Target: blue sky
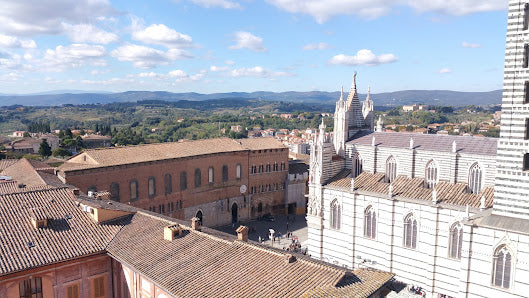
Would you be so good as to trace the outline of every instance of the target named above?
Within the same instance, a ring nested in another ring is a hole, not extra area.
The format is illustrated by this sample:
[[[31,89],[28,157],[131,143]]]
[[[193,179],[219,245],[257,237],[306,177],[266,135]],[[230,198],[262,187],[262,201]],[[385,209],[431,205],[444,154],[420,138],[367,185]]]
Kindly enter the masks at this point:
[[[41,1],[19,0],[1,0],[0,6],[0,93],[22,94],[62,89],[96,91],[158,90],[197,93],[271,91],[337,91],[342,86],[349,88],[354,71],[358,72],[357,81],[360,92],[365,93],[369,84],[372,93],[414,89],[444,89],[462,91],[488,91],[502,88],[507,11],[507,1],[444,0],[186,0],[135,1],[79,0],[74,1],[54,0]]]

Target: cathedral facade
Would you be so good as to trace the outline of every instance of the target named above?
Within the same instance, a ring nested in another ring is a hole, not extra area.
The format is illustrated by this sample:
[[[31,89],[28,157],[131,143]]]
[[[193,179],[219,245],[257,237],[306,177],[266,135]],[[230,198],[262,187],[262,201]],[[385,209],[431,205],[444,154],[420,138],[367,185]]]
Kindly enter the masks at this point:
[[[523,1],[511,0],[509,4],[509,13],[503,98],[502,103],[501,135],[499,139],[458,136],[426,135],[381,132],[378,124],[375,133],[373,103],[369,97],[361,104],[356,91],[356,75],[347,99],[342,96],[337,103],[332,137],[325,132],[326,127],[322,124],[312,143],[307,216],[309,253],[312,257],[349,268],[371,267],[395,273],[397,280],[420,287],[432,297],[526,297],[529,292],[529,169],[529,75],[529,45],[525,38],[529,33],[529,5]]]

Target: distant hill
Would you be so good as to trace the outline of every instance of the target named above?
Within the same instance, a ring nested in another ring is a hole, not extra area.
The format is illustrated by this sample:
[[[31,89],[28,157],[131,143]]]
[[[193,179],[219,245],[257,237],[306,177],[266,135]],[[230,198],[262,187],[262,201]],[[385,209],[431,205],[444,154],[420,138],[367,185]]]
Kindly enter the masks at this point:
[[[292,91],[279,93],[262,91],[248,93],[240,92],[205,94],[195,93],[174,93],[162,91],[130,91],[118,93],[76,93],[78,92],[56,94],[52,91],[47,94],[15,95],[0,95],[0,106],[20,105],[35,106],[51,106],[67,104],[88,104],[120,102],[134,102],[148,100],[157,100],[174,102],[181,101],[200,101],[227,98],[257,99],[262,100],[278,101],[302,103],[317,103],[323,105],[331,105],[339,99],[340,92],[325,92],[321,91],[301,92]],[[463,92],[443,90],[406,90],[393,92],[370,94],[376,106],[395,106],[419,103],[431,105],[445,105],[456,106],[501,104],[502,90],[497,90],[486,92]],[[360,99],[365,100],[365,94],[360,94]]]

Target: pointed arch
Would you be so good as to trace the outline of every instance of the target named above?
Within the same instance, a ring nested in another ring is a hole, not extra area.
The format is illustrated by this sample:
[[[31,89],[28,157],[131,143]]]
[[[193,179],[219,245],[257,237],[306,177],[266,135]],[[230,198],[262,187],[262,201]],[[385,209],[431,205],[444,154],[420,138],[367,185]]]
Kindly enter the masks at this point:
[[[364,214],[364,236],[368,238],[372,238],[372,239],[376,238],[376,213],[373,207],[370,205],[365,209]]]
[[[353,168],[352,170],[353,174],[353,178],[354,178],[361,174],[363,169],[362,166],[363,163],[361,157],[359,153],[356,153],[353,158]]]
[[[497,248],[494,254],[493,262],[492,283],[495,286],[510,289],[512,266],[512,261],[513,253],[507,245],[502,245]]]
[[[410,213],[405,217],[404,222],[404,233],[403,238],[404,246],[406,247],[415,249],[417,244],[417,221],[413,213]]]
[[[386,178],[386,182],[391,183],[394,181],[397,175],[397,162],[393,155],[390,155],[386,161],[386,170],[385,174]]]
[[[330,207],[330,216],[331,228],[339,230],[340,229],[341,213],[341,208],[337,199],[335,199],[331,202]]]
[[[463,230],[461,225],[458,221],[451,226],[449,236],[449,257],[455,259],[461,259],[461,254],[463,235]]]
[[[427,163],[425,170],[425,184],[427,188],[429,188],[433,189],[437,183],[438,181],[438,166],[436,161],[432,159]]]
[[[478,162],[476,162],[469,168],[468,177],[468,184],[470,192],[476,194],[480,193],[482,189],[483,179],[484,174],[482,168]]]

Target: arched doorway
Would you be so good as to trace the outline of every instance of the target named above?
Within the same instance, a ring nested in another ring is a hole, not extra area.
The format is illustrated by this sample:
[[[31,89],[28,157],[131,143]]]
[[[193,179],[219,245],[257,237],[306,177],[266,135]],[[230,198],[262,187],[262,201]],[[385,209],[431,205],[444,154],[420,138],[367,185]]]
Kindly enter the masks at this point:
[[[259,214],[261,214],[263,210],[263,206],[261,202],[258,204],[258,206],[257,210]]]
[[[198,218],[200,223],[201,223],[202,226],[203,224],[203,214],[201,210],[199,210],[198,212],[197,210],[196,216],[194,216]]]
[[[236,203],[233,203],[232,208],[232,223],[237,223],[238,221],[238,207]]]

